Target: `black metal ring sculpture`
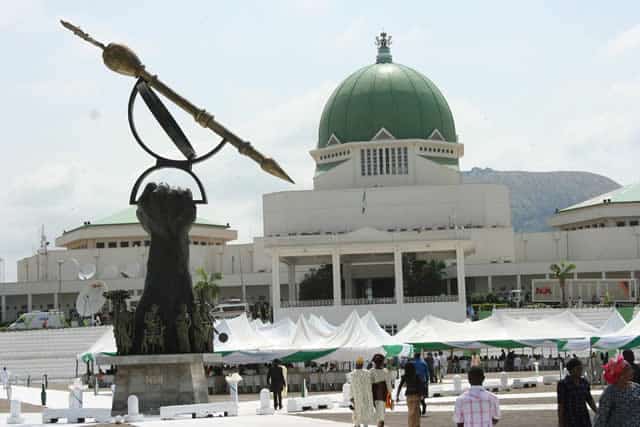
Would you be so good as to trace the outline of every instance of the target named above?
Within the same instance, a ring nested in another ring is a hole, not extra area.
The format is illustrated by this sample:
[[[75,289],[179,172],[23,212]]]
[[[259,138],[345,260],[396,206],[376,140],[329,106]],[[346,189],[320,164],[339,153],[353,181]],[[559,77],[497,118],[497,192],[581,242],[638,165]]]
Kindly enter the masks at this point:
[[[136,198],[140,186],[144,179],[154,171],[166,168],[173,168],[181,170],[190,175],[195,181],[201,194],[201,198],[193,202],[197,204],[207,204],[206,192],[202,183],[192,170],[193,165],[209,158],[217,153],[224,146],[227,141],[224,139],[210,151],[202,156],[198,157],[189,141],[169,111],[144,79],[138,79],[133,88],[128,102],[128,120],[131,132],[139,145],[149,154],[156,159],[156,164],[143,172],[135,182],[130,194],[129,204],[133,205],[137,204]],[[133,111],[138,92],[156,120],[175,145],[186,158],[186,160],[174,160],[161,156],[150,149],[141,139],[136,128],[133,116]]]

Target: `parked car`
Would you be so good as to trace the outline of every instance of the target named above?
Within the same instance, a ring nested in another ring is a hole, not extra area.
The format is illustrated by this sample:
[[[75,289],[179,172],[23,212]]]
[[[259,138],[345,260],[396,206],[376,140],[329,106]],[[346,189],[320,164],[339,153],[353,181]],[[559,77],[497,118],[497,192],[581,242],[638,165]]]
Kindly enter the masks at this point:
[[[45,312],[37,311],[22,314],[16,321],[9,325],[8,330],[15,330],[40,329],[47,328],[61,328],[65,326],[65,318],[64,313],[56,311],[49,311]]]

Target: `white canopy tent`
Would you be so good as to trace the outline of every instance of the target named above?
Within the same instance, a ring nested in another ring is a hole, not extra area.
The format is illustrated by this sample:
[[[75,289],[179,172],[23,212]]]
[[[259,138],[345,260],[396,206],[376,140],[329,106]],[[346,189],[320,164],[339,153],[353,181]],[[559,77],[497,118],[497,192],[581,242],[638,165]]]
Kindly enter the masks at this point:
[[[335,326],[315,315],[300,316],[295,323],[290,319],[283,319],[273,324],[250,320],[244,315],[215,322],[216,329],[227,334],[229,338],[224,344],[215,335],[214,344],[215,351],[222,355],[225,363],[235,364],[264,363],[277,358],[290,362],[313,360],[321,362],[330,361],[352,361],[361,356],[366,358],[376,353],[382,353],[388,356],[409,355],[412,345],[427,349],[446,349],[450,348],[475,349],[490,347],[505,348],[538,347],[547,344],[557,344],[559,348],[566,345],[568,349],[588,348],[594,337],[601,337],[596,346],[604,348],[617,348],[623,345],[640,345],[640,318],[636,318],[626,326],[616,310],[600,330],[582,321],[569,311],[532,321],[522,318],[515,318],[497,311],[487,318],[479,321],[455,322],[427,315],[419,321],[412,320],[393,337],[382,329],[372,313],[368,313],[361,317],[354,310],[342,324]],[[98,354],[115,354],[116,349],[113,335],[111,330],[79,356],[88,361]]]

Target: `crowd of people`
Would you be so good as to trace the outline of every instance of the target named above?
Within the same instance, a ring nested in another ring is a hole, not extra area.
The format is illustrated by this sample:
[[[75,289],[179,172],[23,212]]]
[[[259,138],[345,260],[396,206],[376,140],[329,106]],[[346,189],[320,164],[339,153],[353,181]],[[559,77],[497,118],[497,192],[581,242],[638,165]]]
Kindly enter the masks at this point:
[[[391,395],[393,390],[392,377],[384,365],[385,359],[383,355],[377,354],[372,357],[373,366],[370,370],[364,369],[364,360],[360,357],[356,362],[356,368],[350,373],[351,385],[351,398],[352,420],[355,427],[367,426],[371,424],[383,427],[385,420],[385,409],[393,408],[394,402]],[[420,352],[416,352],[413,358],[407,361],[396,392],[395,400],[399,402],[401,390],[405,388],[405,395],[408,412],[408,427],[419,427],[421,418],[427,411],[426,399],[429,395],[429,382],[441,382],[446,372],[447,363],[442,362],[443,353],[428,353],[424,360]],[[498,398],[483,388],[484,372],[480,366],[473,366],[468,371],[468,378],[471,385],[470,389],[457,398],[453,420],[459,426],[473,426],[490,427],[500,419],[500,411]],[[481,424],[486,419],[489,424]]]
[[[635,364],[634,353],[630,350],[625,350],[622,354],[609,360],[603,367],[603,377],[607,384],[597,404],[591,393],[591,385],[584,377],[584,369],[582,361],[577,358],[571,359],[565,366],[569,374],[558,383],[557,390],[558,414],[558,423],[560,427],[635,427],[640,426],[640,368]],[[595,415],[592,425],[589,407]]]
[[[568,374],[557,384],[558,427],[640,427],[640,367],[635,364],[634,353],[626,349],[620,356],[611,359],[602,367],[604,380],[608,383],[597,404],[591,393],[591,385],[586,378],[583,362],[578,358],[572,358],[565,364]],[[384,365],[385,357],[377,353],[372,359],[373,367],[367,371],[364,366],[364,360],[360,357],[356,362],[356,368],[350,373],[352,421],[355,427],[367,426],[371,424],[384,427],[385,410],[394,406],[391,394],[393,389],[392,376]],[[478,362],[479,358],[475,353],[471,358],[472,363],[466,374],[471,387],[456,398],[452,422],[459,427],[491,427],[498,423],[501,415],[498,397],[484,388],[485,373]],[[404,372],[396,389],[395,402],[399,401],[401,392],[404,387],[408,414],[407,422],[409,427],[419,427],[421,418],[427,411],[426,399],[429,395],[429,383],[441,381],[443,365],[439,358],[442,354],[428,353],[424,359],[418,351],[413,358],[404,363]]]

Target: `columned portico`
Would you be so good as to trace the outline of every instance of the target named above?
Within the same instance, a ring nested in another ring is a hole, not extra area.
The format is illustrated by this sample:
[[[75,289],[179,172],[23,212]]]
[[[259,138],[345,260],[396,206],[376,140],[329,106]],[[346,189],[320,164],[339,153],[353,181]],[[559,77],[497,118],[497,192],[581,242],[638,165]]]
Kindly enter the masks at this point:
[[[456,320],[464,319],[466,299],[465,282],[465,256],[474,252],[475,245],[459,230],[434,233],[395,233],[368,228],[364,228],[348,233],[274,237],[265,239],[265,247],[272,252],[272,295],[275,320],[287,317],[295,318],[310,310],[336,322],[342,321],[353,310],[365,312],[371,311],[382,319],[401,325],[410,316],[416,318],[428,313]],[[457,277],[457,291],[448,289],[444,282],[425,282],[418,279],[421,270],[413,270],[432,260],[456,261],[456,268],[449,279]],[[284,270],[280,270],[280,260],[288,265],[289,297],[280,304],[280,290],[275,286]],[[295,266],[307,267],[316,273],[300,283],[295,282]]]

